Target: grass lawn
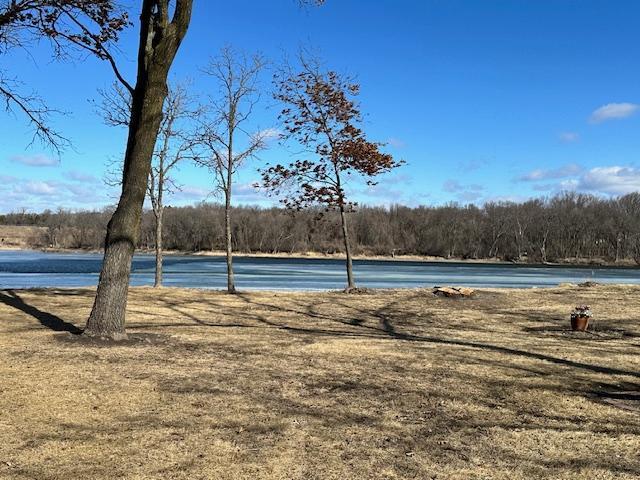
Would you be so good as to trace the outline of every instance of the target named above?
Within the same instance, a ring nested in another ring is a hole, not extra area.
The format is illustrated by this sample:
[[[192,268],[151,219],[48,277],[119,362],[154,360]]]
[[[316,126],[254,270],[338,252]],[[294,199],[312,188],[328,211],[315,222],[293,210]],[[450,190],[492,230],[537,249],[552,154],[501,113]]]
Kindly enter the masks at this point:
[[[64,331],[83,326],[94,298],[92,289],[0,291],[0,478],[5,479],[450,479],[640,479],[640,287],[608,287],[517,290],[483,290],[472,300],[436,298],[427,290],[384,291],[355,295],[336,293],[247,293],[231,296],[219,292],[181,289],[132,288],[128,308],[128,341],[111,347]],[[591,304],[596,330],[588,334],[568,332],[568,316],[574,305]]]

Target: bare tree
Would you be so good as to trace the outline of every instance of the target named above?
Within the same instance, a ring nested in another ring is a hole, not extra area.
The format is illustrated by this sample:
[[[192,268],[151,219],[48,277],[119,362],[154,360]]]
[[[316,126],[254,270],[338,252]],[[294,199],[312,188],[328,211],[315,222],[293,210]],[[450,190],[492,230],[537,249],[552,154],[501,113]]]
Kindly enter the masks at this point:
[[[381,144],[368,141],[363,131],[357,126],[362,120],[359,108],[354,98],[359,92],[359,85],[333,71],[322,72],[316,61],[308,61],[301,57],[302,71],[295,73],[289,68],[276,76],[277,91],[274,97],[284,105],[280,118],[283,122],[286,137],[295,140],[311,155],[311,159],[298,160],[286,166],[279,164],[262,170],[262,185],[269,191],[277,195],[286,190],[288,194],[281,201],[289,208],[297,210],[316,204],[324,205],[328,209],[339,210],[346,258],[347,280],[347,292],[355,288],[350,240],[346,214],[355,208],[356,203],[348,200],[345,185],[346,177],[356,175],[364,177],[368,185],[374,185],[373,177],[400,166],[391,156],[380,151]]]
[[[174,181],[172,173],[181,161],[194,158],[193,151],[198,142],[197,127],[197,120],[201,117],[203,109],[196,105],[194,98],[190,95],[186,84],[178,84],[174,86],[169,86],[168,93],[163,106],[163,115],[154,151],[147,189],[147,196],[150,202],[155,221],[154,239],[156,262],[154,286],[159,288],[162,284],[163,272],[163,218],[165,203],[165,195],[173,190],[181,188]],[[111,90],[100,91],[102,100],[98,110],[108,125],[128,127],[131,109],[131,94],[116,83]],[[121,181],[116,172],[122,172],[122,162],[117,162],[113,167],[114,172],[109,172],[106,183],[110,185],[121,185]]]
[[[109,47],[118,40],[119,34],[129,23],[127,14],[113,0],[97,0],[90,2],[83,0],[3,0],[0,4],[0,56],[16,48],[26,48],[42,39],[47,39],[51,43],[55,58],[64,58],[76,50],[86,51],[110,63],[118,77],[121,77],[114,60],[109,51]],[[48,106],[43,99],[33,92],[22,92],[23,83],[20,79],[0,70],[0,99],[3,103],[6,111],[23,113],[34,132],[34,137],[59,152],[70,141],[50,126],[51,115],[60,111]]]
[[[269,135],[270,131],[262,131],[251,133],[245,128],[260,97],[258,84],[259,76],[265,65],[265,60],[259,55],[254,55],[250,58],[235,52],[229,47],[224,47],[219,56],[211,59],[204,72],[215,80],[219,88],[218,95],[212,102],[212,120],[204,126],[201,143],[205,151],[203,156],[199,158],[198,163],[206,167],[213,173],[216,186],[224,194],[225,216],[225,243],[227,270],[227,293],[236,293],[233,268],[233,245],[231,215],[232,192],[235,174],[245,161],[255,156],[258,152],[266,147],[266,139]]]
[[[157,147],[154,156],[156,160],[152,166],[150,173],[147,192],[151,203],[155,219],[155,241],[156,263],[154,286],[158,287],[162,285],[163,269],[163,231],[164,195],[174,188],[179,189],[170,174],[183,160],[194,159],[193,150],[198,142],[191,120],[197,119],[201,114],[202,110],[195,105],[184,86],[178,86],[170,90],[165,102],[163,119],[160,129]]]

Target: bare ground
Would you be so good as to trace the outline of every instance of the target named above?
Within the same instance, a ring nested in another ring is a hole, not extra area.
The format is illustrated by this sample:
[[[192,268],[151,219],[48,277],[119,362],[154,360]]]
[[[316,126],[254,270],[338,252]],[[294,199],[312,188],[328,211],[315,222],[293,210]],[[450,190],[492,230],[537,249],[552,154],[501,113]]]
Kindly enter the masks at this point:
[[[133,288],[128,307],[129,341],[112,346],[67,333],[82,327],[92,304],[92,290],[0,291],[0,478],[5,479],[511,479],[640,479],[640,286],[514,290],[482,290],[474,300],[437,299],[427,290],[384,291],[359,295],[335,293],[249,293],[232,296],[207,290]],[[590,303],[595,316],[595,331],[586,335],[567,331],[569,311],[579,303]]]

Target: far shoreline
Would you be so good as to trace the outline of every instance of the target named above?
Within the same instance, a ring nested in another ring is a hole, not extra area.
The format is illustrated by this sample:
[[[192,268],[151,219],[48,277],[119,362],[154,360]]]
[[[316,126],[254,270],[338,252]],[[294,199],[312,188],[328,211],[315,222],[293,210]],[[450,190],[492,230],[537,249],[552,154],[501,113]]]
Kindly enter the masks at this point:
[[[408,262],[431,264],[458,264],[504,266],[555,267],[639,269],[640,265],[632,260],[627,259],[616,263],[607,262],[600,259],[567,259],[566,261],[541,263],[537,262],[529,263],[525,261],[508,261],[494,258],[480,259],[468,259],[457,257],[449,258],[434,256],[406,255],[387,256],[383,255],[354,255],[353,259],[357,261]],[[344,260],[344,254],[340,253],[325,254],[316,252],[294,253],[281,252],[277,253],[253,252],[234,252],[234,258],[300,259],[305,260]],[[33,252],[71,254],[102,254],[104,250],[88,249],[38,248],[26,248],[19,246],[13,246],[1,245],[0,251]],[[174,250],[165,250],[163,256],[184,256],[225,257],[225,251],[221,250],[189,252]],[[137,249],[135,253],[145,255],[154,255],[155,251],[151,249]]]

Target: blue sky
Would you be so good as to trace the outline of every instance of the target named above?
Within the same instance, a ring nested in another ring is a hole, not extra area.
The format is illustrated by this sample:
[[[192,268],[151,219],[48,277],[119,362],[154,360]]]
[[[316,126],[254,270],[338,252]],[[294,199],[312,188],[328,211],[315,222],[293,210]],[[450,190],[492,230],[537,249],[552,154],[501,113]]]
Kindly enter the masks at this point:
[[[640,190],[640,1],[552,0],[466,0],[328,0],[324,7],[300,9],[294,0],[220,2],[213,0],[195,0],[194,19],[170,76],[175,80],[190,78],[195,92],[212,94],[212,85],[198,70],[226,44],[249,53],[259,51],[275,63],[305,46],[319,52],[328,67],[357,77],[363,89],[359,99],[366,115],[365,128],[371,139],[387,142],[387,151],[408,163],[372,189],[353,183],[352,192],[357,200],[370,204],[404,203],[410,205],[518,200],[572,190],[607,196]],[[74,142],[58,157],[37,143],[28,148],[32,135],[23,116],[0,112],[0,211],[99,207],[113,202],[115,193],[101,182],[108,160],[122,157],[126,132],[103,125],[90,103],[99,88],[107,88],[114,78],[106,63],[85,57],[72,62],[52,62],[46,43],[24,51],[15,50],[0,59],[0,69],[25,82],[24,91],[36,90],[52,107],[69,112],[55,117],[53,124]],[[267,205],[274,203],[250,187],[262,162],[287,161],[291,153],[275,144],[259,160],[247,165],[238,178],[236,202]],[[206,198],[213,182],[206,172],[186,163],[175,176],[183,189],[170,199],[171,204],[191,204]],[[135,26],[122,37],[118,60],[127,77],[133,82],[138,33]],[[277,128],[276,109],[267,96],[250,129]],[[133,20],[137,19],[137,2],[131,2]],[[264,87],[269,88],[269,76],[265,74]]]

